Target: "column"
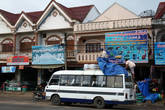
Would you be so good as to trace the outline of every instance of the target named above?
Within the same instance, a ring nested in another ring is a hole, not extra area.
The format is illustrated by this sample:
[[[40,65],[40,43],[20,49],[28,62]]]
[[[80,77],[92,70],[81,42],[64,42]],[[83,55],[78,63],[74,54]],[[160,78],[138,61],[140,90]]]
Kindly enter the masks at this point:
[[[38,45],[38,31],[36,31],[34,32],[35,36],[35,45]]]
[[[76,61],[77,61],[77,55],[79,50],[77,49],[79,49],[78,45],[79,47],[78,42],[79,42],[80,36],[79,36],[75,34],[74,35],[75,38],[74,43],[74,51],[75,49],[74,53]]]
[[[38,69],[37,80],[37,84],[40,85],[41,84],[43,79],[42,80],[42,76],[44,72],[44,70],[42,69]]]
[[[18,70],[15,75],[15,80],[18,82],[22,81],[21,80],[21,70]]]
[[[13,33],[13,39],[14,37],[13,44],[13,53],[15,56],[16,52],[16,43],[17,45],[16,38],[16,33]]]
[[[65,70],[67,70],[67,33],[65,33],[64,36],[64,64],[65,62],[64,66],[65,64]]]

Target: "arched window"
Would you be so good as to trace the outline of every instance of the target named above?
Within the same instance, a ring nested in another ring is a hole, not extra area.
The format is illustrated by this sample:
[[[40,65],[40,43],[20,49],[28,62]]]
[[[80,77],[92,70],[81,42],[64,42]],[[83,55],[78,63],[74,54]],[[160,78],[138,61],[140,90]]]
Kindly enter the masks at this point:
[[[69,36],[67,39],[67,50],[74,50],[74,40],[73,36]]]
[[[7,39],[3,41],[2,42],[2,52],[13,52],[13,41],[11,39]]]
[[[61,44],[61,40],[62,41],[60,37],[56,36],[51,36],[47,38],[46,43],[48,45],[50,45]]]
[[[35,44],[32,39],[28,38],[23,38],[25,39],[21,40],[20,45],[20,52],[31,52],[32,50],[32,46]]]

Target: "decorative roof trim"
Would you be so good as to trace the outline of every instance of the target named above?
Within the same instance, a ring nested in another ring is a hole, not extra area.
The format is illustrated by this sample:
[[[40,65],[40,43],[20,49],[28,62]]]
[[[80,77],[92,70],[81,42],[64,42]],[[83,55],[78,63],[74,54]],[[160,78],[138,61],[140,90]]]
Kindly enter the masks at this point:
[[[48,6],[46,7],[44,12],[40,18],[37,22],[36,24],[39,26],[40,24],[40,22],[41,24],[43,19],[44,21],[44,17],[47,16],[47,15],[52,8],[53,6],[55,8],[62,13],[63,16],[70,22],[72,22],[71,18],[58,6],[54,0],[52,0]]]
[[[29,16],[28,18],[24,12],[22,12],[21,15],[17,21],[15,25],[15,27],[19,26],[19,22],[20,23],[22,19],[24,19],[28,21],[28,24],[29,22],[31,26],[32,26],[36,25],[34,24],[33,23],[29,18]]]

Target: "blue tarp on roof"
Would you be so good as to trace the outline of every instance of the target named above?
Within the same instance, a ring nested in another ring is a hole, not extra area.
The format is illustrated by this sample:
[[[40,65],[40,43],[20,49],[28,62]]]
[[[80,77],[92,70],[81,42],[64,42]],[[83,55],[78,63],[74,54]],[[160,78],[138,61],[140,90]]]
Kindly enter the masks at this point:
[[[119,65],[111,63],[112,62],[109,62],[108,58],[98,57],[97,62],[98,60],[98,64],[100,68],[103,72],[105,75],[110,75],[125,74],[127,77],[128,75],[128,74],[127,70],[123,67]]]

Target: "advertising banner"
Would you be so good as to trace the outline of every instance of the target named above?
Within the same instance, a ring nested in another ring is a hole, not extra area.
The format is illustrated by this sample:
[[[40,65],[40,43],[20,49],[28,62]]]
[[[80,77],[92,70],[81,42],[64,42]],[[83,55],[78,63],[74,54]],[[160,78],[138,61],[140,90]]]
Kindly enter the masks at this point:
[[[35,65],[42,65],[57,64],[64,64],[64,46],[60,45],[54,45],[52,46],[32,46],[32,64]]]
[[[4,73],[14,73],[16,71],[16,67],[14,66],[2,66],[1,68],[1,72]]]
[[[165,65],[165,53],[164,55],[165,51],[165,42],[156,42],[155,45],[155,65]]]
[[[109,58],[112,63],[121,63],[121,64],[125,62],[125,59],[129,59],[134,61],[136,63],[148,63],[148,41],[147,30],[133,30],[133,31],[115,32],[106,33],[105,36],[105,45],[106,51],[109,57]]]
[[[29,65],[29,57],[25,56],[11,56],[7,58],[7,65]]]

